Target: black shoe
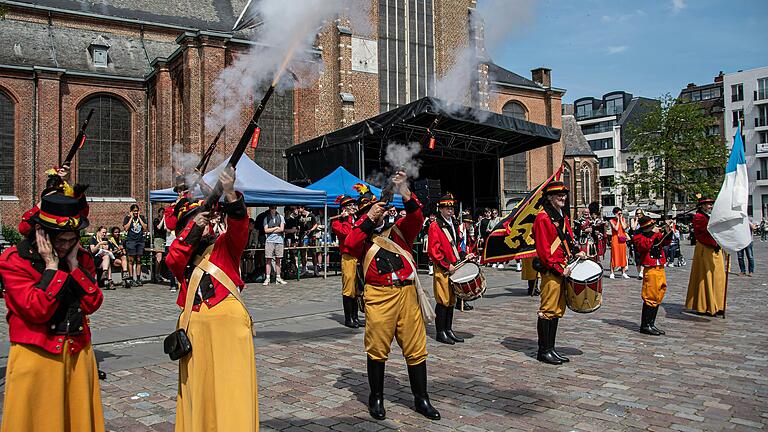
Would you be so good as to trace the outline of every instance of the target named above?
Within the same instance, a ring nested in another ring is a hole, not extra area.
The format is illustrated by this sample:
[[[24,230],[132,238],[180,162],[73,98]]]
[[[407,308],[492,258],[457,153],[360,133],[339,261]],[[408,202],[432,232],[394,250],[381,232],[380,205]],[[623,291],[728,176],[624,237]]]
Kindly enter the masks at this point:
[[[415,411],[429,419],[438,421],[441,417],[439,412],[431,405],[427,391],[427,376],[426,361],[413,366],[408,366],[408,372],[410,384],[414,399]]]
[[[648,306],[645,302],[643,304],[641,316],[641,322],[640,333],[656,336],[661,334],[651,326],[652,307]]]
[[[550,331],[551,320],[549,320],[539,317],[537,322],[538,344],[537,360],[548,364],[559,365],[563,363],[560,359],[553,354],[551,350]]]
[[[359,328],[359,325],[355,324],[352,318],[352,307],[353,307],[352,303],[356,300],[347,296],[343,296],[343,303],[344,315],[345,319],[344,324],[346,327],[353,328]]]
[[[98,370],[98,376],[99,380],[105,380],[107,376],[108,375],[104,372],[100,370]]]
[[[127,289],[128,289],[132,288],[133,282],[132,278],[128,277],[130,278],[124,279],[123,280],[123,287]]]
[[[455,342],[462,343],[464,342],[464,339],[459,337],[455,335],[452,329],[452,326],[454,314],[454,309],[448,306],[445,310],[446,315],[445,324],[445,334],[451,339]]]
[[[446,311],[448,308],[438,303],[435,306],[436,319],[435,317],[436,338],[435,336],[436,341],[447,344],[453,345],[455,344],[454,340],[447,335],[445,330],[446,328]]]
[[[651,329],[656,331],[659,335],[665,335],[666,333],[662,330],[656,327],[655,325],[655,321],[657,316],[658,310],[658,306],[651,308],[651,312],[649,320],[649,325]]]
[[[569,358],[559,354],[555,349],[555,344],[558,324],[559,322],[559,318],[552,318],[550,326],[550,349],[554,356],[564,363],[569,362]]]
[[[466,301],[462,301],[463,304],[462,309],[464,311],[470,311],[474,309],[474,308],[470,303]]]
[[[376,361],[368,357],[367,362],[367,372],[370,389],[369,401],[368,403],[369,413],[374,419],[379,420],[385,419],[386,413],[384,406],[384,401],[383,392],[384,382],[385,362]]]

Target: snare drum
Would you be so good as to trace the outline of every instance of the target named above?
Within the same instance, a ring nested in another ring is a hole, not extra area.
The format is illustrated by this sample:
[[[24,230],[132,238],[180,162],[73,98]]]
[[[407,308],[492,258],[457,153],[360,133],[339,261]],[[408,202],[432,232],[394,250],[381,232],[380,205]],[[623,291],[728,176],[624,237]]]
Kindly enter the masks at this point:
[[[602,303],[602,288],[603,268],[601,264],[591,260],[580,260],[568,266],[571,268],[571,273],[566,282],[566,304],[572,311],[580,313],[590,313],[595,311],[601,307]]]
[[[482,296],[486,290],[486,281],[481,269],[475,262],[467,261],[457,266],[455,272],[449,276],[449,283],[455,294],[460,299],[466,301],[472,301]]]

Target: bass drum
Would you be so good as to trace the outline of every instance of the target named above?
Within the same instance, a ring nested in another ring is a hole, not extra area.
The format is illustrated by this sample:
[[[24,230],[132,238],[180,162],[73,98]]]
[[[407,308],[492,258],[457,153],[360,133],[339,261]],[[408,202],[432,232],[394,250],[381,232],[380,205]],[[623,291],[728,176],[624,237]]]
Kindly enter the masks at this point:
[[[595,311],[601,307],[602,303],[602,288],[603,268],[601,264],[591,260],[580,260],[568,265],[571,269],[571,273],[566,282],[566,305],[573,311],[579,313],[590,313]]]
[[[481,297],[485,292],[487,287],[485,278],[479,265],[473,262],[467,261],[457,266],[454,273],[449,276],[449,282],[457,298],[464,301],[471,301]]]

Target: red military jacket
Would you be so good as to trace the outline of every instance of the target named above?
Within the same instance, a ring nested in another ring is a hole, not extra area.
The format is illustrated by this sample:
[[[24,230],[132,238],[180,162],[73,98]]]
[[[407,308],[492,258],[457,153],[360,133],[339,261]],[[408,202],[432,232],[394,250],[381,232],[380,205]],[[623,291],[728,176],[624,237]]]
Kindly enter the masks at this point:
[[[545,209],[537,215],[533,225],[533,234],[537,255],[543,267],[558,274],[562,274],[567,265],[566,244],[561,244],[552,254],[551,246],[558,237],[557,229],[552,220],[559,220],[560,229],[563,229],[570,251],[573,255],[579,250],[573,239],[573,234],[568,215],[563,215],[562,220],[553,208],[545,205]],[[553,216],[552,218],[547,212],[548,207]]]
[[[431,223],[428,230],[428,254],[433,263],[446,270],[448,269],[450,265],[454,265],[463,257],[454,255],[454,246],[459,254],[462,255],[460,247],[462,236],[458,229],[458,220],[453,217],[453,228],[443,219],[442,215],[438,215],[433,223]],[[453,236],[449,239],[443,230],[445,228]]]
[[[238,193],[239,199],[233,202],[223,204],[223,211],[227,216],[227,230],[215,239],[213,249],[209,260],[227,274],[235,285],[242,290],[245,285],[240,277],[240,261],[248,239],[249,222],[246,209],[242,195]],[[183,307],[185,303],[188,283],[193,268],[192,261],[195,256],[205,250],[206,246],[200,242],[203,230],[191,220],[170,246],[166,262],[169,268],[177,279],[181,282],[181,288],[177,300],[177,305]],[[230,295],[230,291],[216,279],[206,273],[203,277],[192,310],[198,311],[203,301],[210,309]]]
[[[393,285],[393,272],[399,281],[411,279],[415,276],[416,269],[412,268],[405,257],[380,249],[376,254],[365,274],[365,282],[372,285],[381,286]],[[413,193],[411,199],[405,202],[406,216],[396,221],[395,225],[401,231],[403,238],[391,231],[390,238],[407,251],[411,251],[413,242],[423,226],[424,219],[421,209],[421,204]],[[345,244],[349,247],[350,254],[358,258],[359,262],[363,263],[366,254],[373,244],[371,240],[371,236],[376,228],[367,215],[363,215],[356,223],[354,227],[345,240]]]
[[[663,266],[665,265],[667,261],[663,248],[660,248],[660,258],[652,258],[650,255],[651,249],[654,244],[661,242],[659,246],[668,246],[671,242],[671,235],[662,241],[663,235],[662,233],[648,233],[642,232],[633,236],[632,240],[636,251],[636,255],[641,258],[641,265],[646,267]]]
[[[350,250],[345,244],[345,240],[346,238],[352,230],[355,224],[353,216],[349,215],[348,216],[336,219],[332,222],[331,226],[334,233],[337,237],[339,241],[339,249],[342,254],[350,254]]]
[[[694,236],[697,242],[701,242],[702,244],[713,247],[718,247],[718,244],[708,231],[707,227],[710,217],[710,216],[702,212],[696,212],[693,217],[693,226]]]
[[[97,284],[92,256],[82,249],[78,251],[79,266],[72,271],[56,270],[47,270],[41,257],[32,249],[27,241],[22,241],[17,246],[9,248],[0,255],[0,272],[5,290],[5,300],[8,311],[6,317],[9,327],[9,338],[12,343],[34,345],[54,354],[61,354],[65,340],[69,340],[69,350],[71,354],[77,353],[90,344],[91,338],[87,317],[83,316],[81,333],[76,335],[60,335],[48,331],[49,323],[58,307],[65,290],[77,290],[79,297],[79,307],[85,316],[97,311],[103,302],[103,295]]]

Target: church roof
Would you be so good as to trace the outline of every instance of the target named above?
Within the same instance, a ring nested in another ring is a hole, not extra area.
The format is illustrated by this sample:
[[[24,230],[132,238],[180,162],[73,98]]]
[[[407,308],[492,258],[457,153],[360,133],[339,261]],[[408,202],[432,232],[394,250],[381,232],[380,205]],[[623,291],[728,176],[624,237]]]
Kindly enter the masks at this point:
[[[488,68],[490,82],[497,82],[503,84],[508,84],[523,87],[528,87],[533,89],[542,90],[542,86],[531,80],[506,69],[492,62],[487,62]]]
[[[564,156],[581,156],[596,157],[587,140],[583,134],[579,125],[573,115],[564,115],[562,118],[561,140],[564,145]]]

